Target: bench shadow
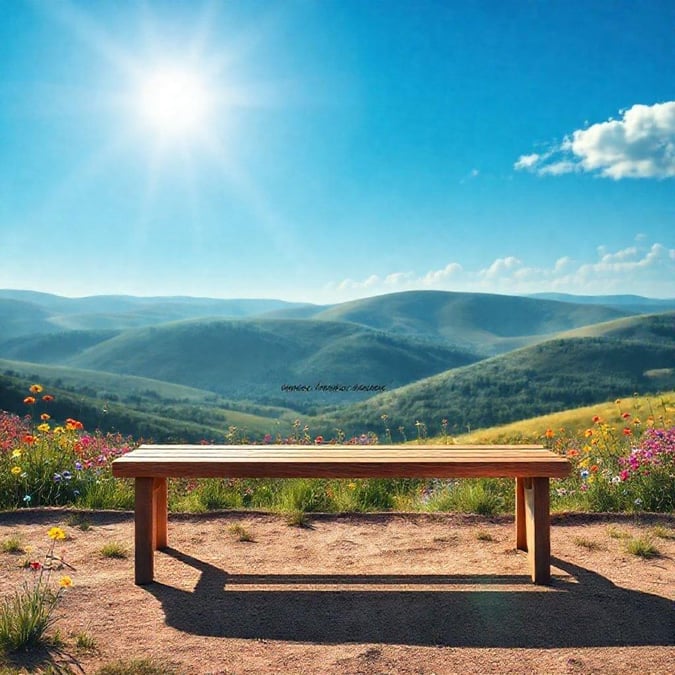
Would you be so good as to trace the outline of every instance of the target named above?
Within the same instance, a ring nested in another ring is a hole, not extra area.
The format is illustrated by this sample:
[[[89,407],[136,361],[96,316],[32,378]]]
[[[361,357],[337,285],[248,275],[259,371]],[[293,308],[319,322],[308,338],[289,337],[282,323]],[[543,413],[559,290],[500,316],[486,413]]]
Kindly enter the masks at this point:
[[[229,574],[224,570],[169,547],[161,552],[202,572],[194,590],[187,591],[156,582],[143,587],[161,602],[168,625],[187,633],[206,636],[312,642],[326,645],[352,642],[434,646],[527,648],[629,646],[666,646],[675,644],[675,606],[667,598],[620,588],[601,575],[555,557],[552,564],[573,578],[554,576],[551,587],[537,589],[526,575],[403,575]],[[415,586],[434,585],[434,589],[415,590]],[[319,588],[339,584],[340,590]],[[307,589],[287,588],[301,585],[312,586]],[[368,586],[389,587],[369,590]],[[265,585],[264,589],[247,587]]]

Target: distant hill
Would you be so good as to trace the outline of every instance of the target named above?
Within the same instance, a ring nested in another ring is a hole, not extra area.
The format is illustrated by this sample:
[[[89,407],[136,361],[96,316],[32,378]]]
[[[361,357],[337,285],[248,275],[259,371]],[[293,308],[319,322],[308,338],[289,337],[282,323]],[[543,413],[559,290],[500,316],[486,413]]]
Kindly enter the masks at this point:
[[[94,296],[78,298],[70,298],[24,290],[0,290],[0,339],[39,333],[60,332],[66,330],[117,330],[148,326],[180,320],[209,317],[232,318],[253,316],[277,309],[299,307],[304,305],[271,299],[221,299],[182,297]]]
[[[425,424],[431,434],[437,434],[442,419],[448,419],[450,433],[455,434],[476,428],[493,426],[573,407],[595,403],[638,392],[642,394],[675,389],[675,333],[661,335],[663,324],[657,316],[635,321],[632,331],[642,322],[640,340],[607,336],[597,337],[555,339],[434,376],[382,394],[339,411],[339,420],[348,434],[370,429],[381,432],[383,414],[388,416],[390,428],[406,427],[408,437],[416,435],[416,421]],[[313,421],[318,428],[331,428],[339,421],[335,415]]]
[[[585,296],[560,293],[540,293],[527,296],[532,298],[552,300],[571,303],[589,305],[602,305],[608,307],[613,307],[633,313],[656,313],[675,310],[675,298],[667,299],[656,299],[633,295],[619,295]]]
[[[352,391],[355,384],[390,389],[432,374],[473,362],[477,358],[466,351],[444,345],[425,343],[410,337],[393,335],[354,324],[303,320],[214,320],[181,322],[125,332],[97,344],[64,362],[78,368],[147,377],[212,391],[231,398],[247,399],[295,408],[317,401],[337,403],[373,394],[366,390]],[[337,392],[316,387],[320,383],[326,387],[345,386],[350,390]],[[309,391],[283,390],[283,385],[311,387]]]
[[[582,305],[523,297],[476,293],[461,293],[437,291],[410,291],[367,298],[325,307],[278,310],[273,314],[278,317],[296,317],[301,314],[305,318],[324,321],[346,321],[398,334],[415,336],[455,345],[485,356],[505,352],[552,336],[562,331],[626,316],[632,312],[593,305]]]

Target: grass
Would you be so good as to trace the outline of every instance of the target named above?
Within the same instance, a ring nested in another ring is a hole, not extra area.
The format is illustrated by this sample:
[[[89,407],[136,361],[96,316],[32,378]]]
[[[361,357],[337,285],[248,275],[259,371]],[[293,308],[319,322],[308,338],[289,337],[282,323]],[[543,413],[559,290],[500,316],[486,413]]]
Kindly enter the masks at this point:
[[[253,542],[255,541],[252,535],[245,527],[240,524],[234,524],[228,527],[228,532],[236,537],[238,541],[243,542]]]
[[[91,523],[89,519],[85,514],[79,513],[73,513],[68,516],[65,523],[71,527],[75,527],[83,531],[88,531],[91,527]]]
[[[0,543],[0,549],[3,553],[16,554],[20,554],[25,552],[23,541],[21,537],[16,535],[12,535],[4,540]]]
[[[658,557],[662,554],[649,537],[633,537],[626,542],[626,551],[631,554],[646,559]]]
[[[304,528],[309,527],[309,518],[306,512],[296,509],[283,513],[284,518],[287,525],[293,527],[300,527]]]
[[[675,531],[664,526],[660,525],[656,525],[651,528],[651,532],[654,536],[658,538],[667,540],[671,540],[675,539]]]
[[[74,636],[75,640],[75,646],[77,651],[86,653],[90,653],[98,651],[98,647],[95,638],[89,634],[84,632],[80,632]]]
[[[610,538],[617,539],[628,539],[631,535],[625,531],[620,529],[615,526],[609,526],[607,529],[607,533]]]
[[[482,541],[490,542],[494,541],[494,537],[488,532],[484,530],[479,530],[475,535],[477,540]]]
[[[127,558],[129,554],[127,549],[124,545],[119,542],[109,542],[102,547],[100,551],[101,555],[106,558],[117,559],[123,559]]]
[[[576,545],[589,551],[596,551],[603,550],[606,548],[601,543],[583,536],[576,536],[573,541]]]
[[[96,671],[96,675],[179,675],[179,672],[175,666],[169,662],[150,659],[134,659],[130,660],[118,660],[104,666]]]

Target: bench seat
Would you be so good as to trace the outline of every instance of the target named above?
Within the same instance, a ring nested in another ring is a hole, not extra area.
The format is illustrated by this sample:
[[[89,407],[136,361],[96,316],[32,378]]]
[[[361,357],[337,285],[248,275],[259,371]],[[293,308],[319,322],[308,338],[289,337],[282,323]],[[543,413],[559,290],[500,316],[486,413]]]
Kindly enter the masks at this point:
[[[570,471],[570,463],[563,457],[536,445],[314,445],[144,445],[113,461],[112,470],[116,478],[135,478],[135,579],[137,584],[151,583],[154,577],[153,551],[168,546],[167,519],[167,479],[171,477],[207,478],[432,478],[505,477],[514,478],[516,483],[516,548],[527,551],[532,579],[536,583],[550,583],[550,540],[549,479],[566,477]]]

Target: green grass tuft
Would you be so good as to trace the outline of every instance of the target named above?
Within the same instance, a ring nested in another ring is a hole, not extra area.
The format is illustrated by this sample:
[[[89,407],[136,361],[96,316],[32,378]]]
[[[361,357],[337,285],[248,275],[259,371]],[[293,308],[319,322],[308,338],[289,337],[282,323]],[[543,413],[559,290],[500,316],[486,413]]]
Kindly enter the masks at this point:
[[[172,663],[150,659],[133,659],[131,660],[118,660],[104,666],[96,671],[96,675],[179,675],[179,671]]]
[[[124,545],[119,542],[111,542],[106,544],[101,548],[100,552],[103,557],[115,559],[123,559],[127,558],[129,554],[127,549]]]
[[[631,554],[645,559],[649,559],[657,557],[661,555],[660,551],[648,537],[633,537],[626,542],[626,551]]]
[[[16,554],[20,554],[25,552],[23,541],[21,537],[17,535],[12,535],[0,543],[0,551],[5,553]]]
[[[228,527],[228,531],[237,538],[238,541],[243,542],[253,542],[255,541],[252,535],[245,527],[240,524],[234,524]]]

